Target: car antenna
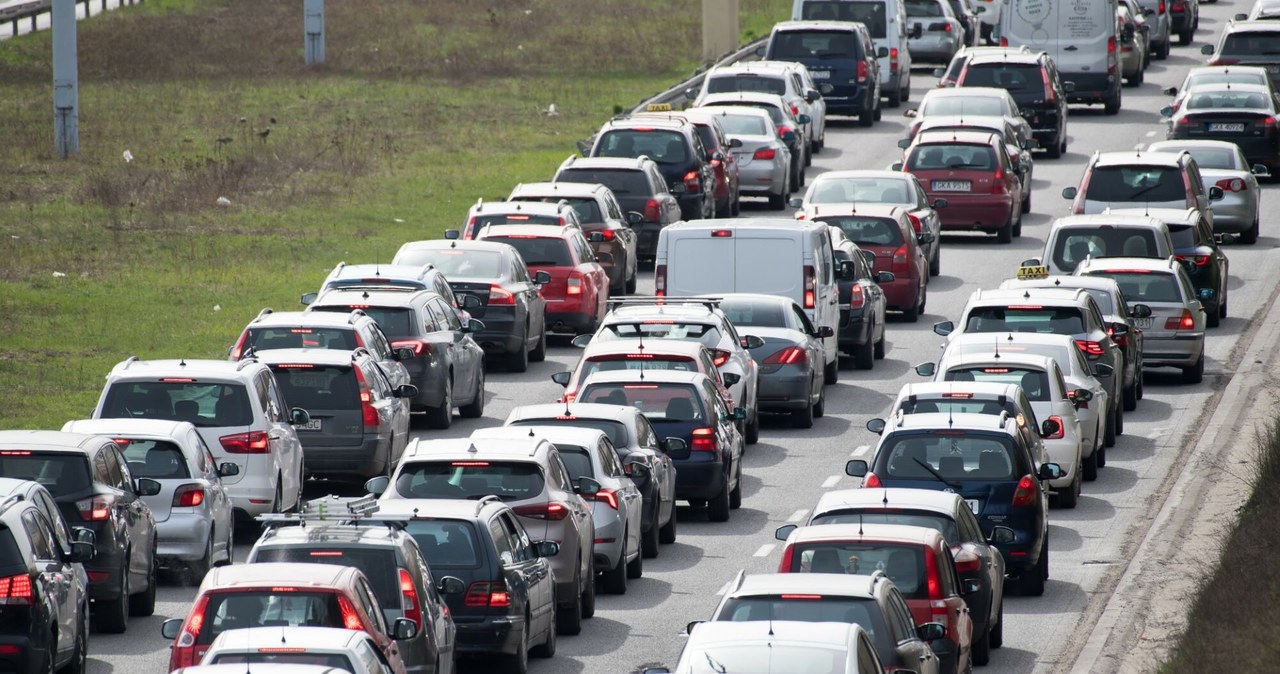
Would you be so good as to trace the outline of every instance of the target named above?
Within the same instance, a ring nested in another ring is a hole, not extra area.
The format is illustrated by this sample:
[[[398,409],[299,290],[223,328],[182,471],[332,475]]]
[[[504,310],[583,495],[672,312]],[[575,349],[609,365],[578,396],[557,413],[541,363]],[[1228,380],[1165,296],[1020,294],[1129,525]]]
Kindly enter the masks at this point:
[[[864,535],[863,528],[863,514],[859,512],[859,530],[858,534],[860,538]]]
[[[528,433],[528,437],[535,437],[535,434],[531,425]]]
[[[884,491],[882,501],[883,506],[887,508],[889,503],[888,500],[887,488],[885,488]]]
[[[571,417],[573,416],[569,406],[569,402],[566,398],[565,402],[565,406],[563,414],[564,417]]]
[[[997,337],[995,344],[994,351],[994,358],[998,360],[1001,356],[999,350],[999,341]]]
[[[639,378],[643,381],[645,379],[644,372],[644,346],[642,336],[638,348],[640,352],[639,364],[640,366]]]

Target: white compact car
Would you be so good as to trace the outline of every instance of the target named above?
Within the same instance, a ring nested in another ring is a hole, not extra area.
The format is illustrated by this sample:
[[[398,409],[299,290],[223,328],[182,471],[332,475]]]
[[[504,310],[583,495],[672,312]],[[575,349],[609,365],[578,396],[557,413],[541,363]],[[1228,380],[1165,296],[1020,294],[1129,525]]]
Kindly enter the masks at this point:
[[[350,630],[325,627],[258,627],[254,628],[226,630],[217,636],[202,659],[202,665],[238,665],[238,673],[243,674],[251,665],[316,665],[335,668],[329,672],[344,671],[353,674],[381,674],[391,671],[372,636],[362,630]],[[275,668],[263,668],[276,673]]]

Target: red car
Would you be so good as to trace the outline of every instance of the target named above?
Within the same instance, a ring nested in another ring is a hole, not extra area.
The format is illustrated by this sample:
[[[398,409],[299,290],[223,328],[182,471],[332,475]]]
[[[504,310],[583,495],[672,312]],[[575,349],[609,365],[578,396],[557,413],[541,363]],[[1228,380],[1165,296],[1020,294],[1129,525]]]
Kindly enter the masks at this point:
[[[933,233],[927,230],[917,233],[907,211],[901,207],[886,204],[836,205],[811,205],[805,212],[806,218],[838,228],[862,251],[874,254],[873,269],[874,273],[891,272],[893,280],[878,284],[884,292],[888,308],[902,312],[907,321],[915,322],[924,310],[926,302],[929,265],[923,246],[932,241]]]
[[[962,231],[982,231],[996,234],[1000,243],[1008,243],[1021,234],[1023,192],[1018,171],[1011,162],[1004,142],[998,134],[982,131],[948,131],[922,131],[907,149],[904,162],[899,168],[915,175],[931,201],[940,198],[946,199],[947,207],[940,212],[943,230]]]
[[[940,673],[970,672],[973,624],[964,596],[978,592],[980,587],[978,579],[960,580],[950,547],[940,532],[930,528],[900,525],[874,524],[823,524],[797,528],[787,539],[778,573],[827,573],[868,575],[881,569],[900,590],[917,625],[936,622],[946,626],[944,638],[931,641],[930,646],[941,662]]]
[[[580,229],[574,226],[500,225],[487,227],[478,232],[477,239],[510,244],[520,253],[531,275],[544,270],[551,276],[551,282],[542,286],[540,291],[546,302],[546,323],[548,332],[575,334],[593,333],[605,313],[609,292],[609,277],[600,263],[612,261],[610,253],[594,253]],[[599,232],[592,232],[593,237],[601,236]]]

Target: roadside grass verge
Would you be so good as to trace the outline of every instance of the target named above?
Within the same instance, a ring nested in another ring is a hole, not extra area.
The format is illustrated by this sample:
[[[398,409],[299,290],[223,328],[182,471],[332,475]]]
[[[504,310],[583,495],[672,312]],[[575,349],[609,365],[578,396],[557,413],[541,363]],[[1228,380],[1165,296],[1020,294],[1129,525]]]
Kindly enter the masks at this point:
[[[45,31],[0,43],[0,331],[0,428],[58,428],[65,420],[89,415],[109,368],[127,356],[217,358],[262,306],[292,310],[336,262],[386,262],[404,241],[435,237],[459,223],[475,198],[500,199],[518,182],[543,179],[611,114],[679,80],[693,70],[700,50],[699,5],[681,0],[353,0],[327,4],[327,63],[309,70],[302,63],[302,3],[249,0],[153,0],[79,23],[81,154],[65,162],[54,158],[51,119],[50,35]],[[743,26],[759,26],[787,15],[782,0],[744,0]],[[558,115],[543,113],[554,102]]]
[[[1274,487],[1280,480],[1280,419],[1274,419],[1257,433],[1255,467],[1250,479],[1251,496],[1239,510],[1239,520],[1234,527],[1223,531],[1226,542],[1219,563],[1190,605],[1188,625],[1169,659],[1160,670],[1162,674],[1195,674],[1214,671],[1258,672],[1276,671],[1280,648],[1275,639],[1275,626],[1280,623],[1280,566],[1275,561],[1275,551],[1280,545],[1280,522],[1275,515],[1280,509],[1280,491]]]

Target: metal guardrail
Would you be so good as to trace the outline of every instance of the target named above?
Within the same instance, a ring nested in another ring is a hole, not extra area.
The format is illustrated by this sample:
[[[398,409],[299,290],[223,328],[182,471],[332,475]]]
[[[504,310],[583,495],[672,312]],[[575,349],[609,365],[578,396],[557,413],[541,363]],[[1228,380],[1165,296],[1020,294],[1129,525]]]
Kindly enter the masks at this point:
[[[698,70],[689,78],[671,88],[642,101],[629,112],[633,114],[643,112],[652,104],[674,104],[683,100],[685,90],[691,88],[701,88],[706,72],[715,67],[731,65],[743,61],[757,60],[757,50],[765,46],[768,40],[767,36],[751,42],[734,51],[728,52],[710,64]]]
[[[24,20],[30,20],[30,32],[38,31],[37,19],[41,14],[51,13],[53,0],[32,0],[31,2],[5,7],[0,7],[0,25],[7,23],[11,25],[11,36],[17,36],[20,22]],[[89,16],[92,4],[98,2],[101,11],[108,11],[108,0],[74,0],[76,5],[83,5],[85,17]],[[141,4],[144,0],[115,0],[115,7],[128,6]]]

